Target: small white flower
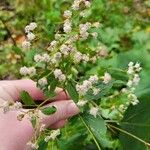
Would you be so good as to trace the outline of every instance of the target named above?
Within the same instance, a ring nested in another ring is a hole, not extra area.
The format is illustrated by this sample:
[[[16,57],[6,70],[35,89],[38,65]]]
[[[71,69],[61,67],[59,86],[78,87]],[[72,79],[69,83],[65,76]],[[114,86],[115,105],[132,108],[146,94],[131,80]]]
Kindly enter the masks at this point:
[[[22,108],[22,103],[17,101],[17,102],[14,103],[13,108],[13,109],[17,110]]]
[[[50,46],[55,47],[57,45],[57,41],[56,40],[52,40],[54,41],[51,41]]]
[[[35,39],[35,35],[31,32],[28,32],[27,37],[28,40],[31,41]]]
[[[59,81],[65,81],[66,80],[66,76],[63,74],[62,74],[58,77]]]
[[[43,55],[43,61],[45,62],[49,62],[50,60],[50,56],[46,53],[44,54]]]
[[[78,100],[77,106],[84,107],[82,106],[86,105],[87,101],[85,100],[80,100],[79,102]]]
[[[133,67],[134,63],[133,62],[129,62],[128,66],[131,67]]]
[[[46,142],[47,142],[52,138],[50,136],[46,136],[44,140]]]
[[[129,87],[132,87],[133,83],[132,79],[131,81],[130,79],[127,83],[128,88]]]
[[[77,64],[78,63],[82,60],[82,53],[78,52],[77,51],[74,55],[74,60]]]
[[[63,55],[59,52],[58,51],[55,55],[54,53],[54,59],[57,61],[59,61],[62,56]]]
[[[45,130],[46,126],[45,124],[41,124],[40,128],[40,132],[43,132]]]
[[[86,62],[90,61],[89,60],[89,56],[85,54],[82,55],[82,60]]]
[[[89,1],[85,1],[85,5],[88,9],[91,5],[91,3]]]
[[[40,146],[36,143],[32,143],[30,140],[27,144],[27,146],[28,146],[32,149],[38,149],[39,147]]]
[[[58,130],[53,130],[50,135],[50,139],[55,140],[58,135],[60,135],[60,129],[56,129]]]
[[[106,84],[110,82],[111,80],[112,79],[110,74],[106,72],[104,75],[104,80],[102,81]]]
[[[61,34],[56,33],[55,36],[56,41],[57,40],[61,38]]]
[[[80,0],[74,0],[72,7],[73,10],[79,10],[80,2]]]
[[[93,84],[97,82],[98,80],[98,76],[96,75],[92,75],[94,76],[90,76],[89,81]]]
[[[38,80],[38,84],[42,87],[43,87],[48,84],[47,81],[48,80],[44,77]]]
[[[34,61],[37,62],[41,62],[43,58],[42,57],[40,54],[38,54],[34,56]]]
[[[25,41],[22,42],[22,48],[25,49],[29,49],[31,45],[31,43],[30,42],[25,40]]]
[[[63,17],[64,16],[66,18],[71,18],[72,14],[72,12],[68,10],[64,11]]]
[[[96,38],[98,37],[98,33],[96,32],[94,32],[90,34],[94,37],[93,38],[97,39]]]
[[[32,31],[36,28],[37,28],[37,24],[35,22],[32,22],[29,24],[30,28],[31,32]]]
[[[134,74],[133,83],[134,85],[138,85],[138,84],[140,80],[140,78],[138,74]]]
[[[133,74],[134,72],[134,71],[133,67],[129,67],[127,73],[129,74]]]
[[[91,108],[89,113],[95,117],[96,119],[98,112],[99,109],[97,107],[93,107]]]
[[[26,76],[28,73],[28,69],[25,65],[24,67],[21,67],[20,70],[20,74],[24,76]]]
[[[92,83],[90,81],[86,80],[84,81],[83,82],[83,87],[87,88],[88,89],[92,87]]]
[[[56,69],[55,68],[54,73],[55,78],[60,78],[58,77],[62,75],[62,71],[60,69]]]
[[[100,92],[100,89],[96,88],[93,89],[93,94],[96,95]]]
[[[32,76],[36,74],[36,70],[35,67],[29,67],[28,69],[28,73],[31,77]]]
[[[10,110],[10,106],[8,105],[10,105],[9,101],[4,101],[2,105],[3,112],[5,113],[9,111]]]
[[[65,55],[66,57],[69,53],[69,47],[67,45],[63,44],[64,45],[61,45],[60,49],[61,53]]]
[[[64,23],[64,25],[63,29],[65,33],[67,33],[71,32],[72,28],[71,25],[71,21],[68,19],[66,19]]]
[[[98,28],[100,27],[100,23],[98,22],[96,22],[92,24],[93,27]]]

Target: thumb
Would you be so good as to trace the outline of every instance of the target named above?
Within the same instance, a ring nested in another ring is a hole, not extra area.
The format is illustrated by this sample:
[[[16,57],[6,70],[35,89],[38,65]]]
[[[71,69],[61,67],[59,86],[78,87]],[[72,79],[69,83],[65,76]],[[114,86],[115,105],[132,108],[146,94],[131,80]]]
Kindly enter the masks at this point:
[[[72,100],[64,100],[60,101],[53,102],[49,105],[47,106],[55,106],[57,110],[56,111],[55,113],[49,116],[47,116],[43,114],[41,114],[41,118],[42,118],[41,122],[47,126],[45,127],[48,127],[55,123],[73,116],[79,113],[79,109],[78,108]]]

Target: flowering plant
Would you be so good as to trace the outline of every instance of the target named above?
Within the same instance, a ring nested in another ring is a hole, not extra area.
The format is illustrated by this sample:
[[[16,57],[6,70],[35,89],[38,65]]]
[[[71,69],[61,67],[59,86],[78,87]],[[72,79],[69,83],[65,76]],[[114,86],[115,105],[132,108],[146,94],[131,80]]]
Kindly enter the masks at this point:
[[[111,56],[106,47],[106,46],[101,43],[99,37],[97,30],[102,25],[98,22],[88,22],[86,19],[90,12],[91,3],[86,0],[75,0],[69,10],[64,11],[63,16],[64,21],[61,28],[57,30],[54,36],[54,40],[49,43],[44,50],[40,50],[35,53],[30,62],[26,61],[23,56],[22,59],[24,66],[20,68],[20,75],[28,77],[37,82],[37,87],[41,89],[47,98],[45,101],[38,105],[33,101],[29,94],[25,91],[21,92],[21,97],[24,104],[29,107],[33,107],[33,108],[17,116],[20,121],[28,114],[31,122],[35,131],[34,134],[39,134],[26,144],[34,149],[38,149],[40,140],[41,138],[45,142],[54,141],[60,134],[60,130],[53,130],[53,131],[45,129],[44,124],[41,124],[40,119],[40,114],[51,115],[57,111],[55,106],[47,107],[43,105],[50,101],[56,95],[55,91],[57,87],[61,88],[76,104],[80,109],[80,114],[77,116],[90,133],[86,137],[95,142],[97,149],[106,148],[117,148],[118,139],[113,137],[113,129],[120,131],[123,129],[118,128],[129,105],[137,105],[139,102],[135,94],[134,95],[135,88],[138,84],[140,80],[139,74],[142,68],[139,63],[129,62],[127,70],[122,70],[115,68],[108,68],[100,72],[93,73],[86,71],[91,69],[102,59],[106,61]],[[34,32],[39,26],[34,22],[32,22],[25,27],[26,39],[22,44],[22,48],[21,55],[25,56],[26,51],[30,51],[34,43],[38,40],[36,35]],[[5,113],[11,109],[20,109],[23,105],[19,102],[12,104],[7,102],[2,106]],[[137,139],[141,142],[145,142],[140,139],[131,135],[133,138]],[[117,76],[118,73],[121,76]],[[143,143],[148,145],[148,143]]]

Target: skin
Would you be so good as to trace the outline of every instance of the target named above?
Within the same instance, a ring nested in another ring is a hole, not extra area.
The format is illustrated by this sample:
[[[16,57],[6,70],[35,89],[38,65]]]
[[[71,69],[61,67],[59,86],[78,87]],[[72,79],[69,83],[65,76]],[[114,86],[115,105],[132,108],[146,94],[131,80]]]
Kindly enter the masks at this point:
[[[22,150],[26,149],[26,144],[31,138],[33,134],[33,130],[32,125],[29,120],[25,118],[21,121],[17,121],[17,115],[21,112],[17,111],[10,111],[4,114],[2,109],[0,107],[0,149],[3,150]],[[55,98],[49,105],[54,105],[57,109],[57,110],[53,115],[47,116],[43,115],[42,118],[41,122],[45,124],[47,128],[48,127],[55,129],[60,128],[64,126],[68,118],[73,116],[79,113],[79,110],[72,100],[69,100],[68,96],[61,90],[63,89],[57,89],[56,92],[57,92],[57,96]],[[28,92],[32,97],[35,100],[44,100],[45,98],[42,92],[37,88],[35,83],[31,80],[14,80],[12,81],[0,81],[0,105],[5,101],[19,101],[19,96],[20,92],[24,90]]]

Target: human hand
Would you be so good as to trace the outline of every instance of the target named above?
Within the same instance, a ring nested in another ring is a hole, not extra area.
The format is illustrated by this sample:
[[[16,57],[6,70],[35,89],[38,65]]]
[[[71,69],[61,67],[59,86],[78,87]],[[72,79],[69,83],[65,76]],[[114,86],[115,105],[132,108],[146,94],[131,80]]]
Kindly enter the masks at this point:
[[[2,109],[0,109],[0,150],[22,150],[26,148],[26,143],[31,139],[33,132],[34,131],[31,123],[27,118],[23,118],[22,122],[18,120],[17,117],[20,112],[19,110],[13,111],[8,111],[8,112],[4,114]],[[49,116],[44,116],[44,118],[40,121],[46,125],[46,127],[54,128],[54,129],[62,127],[66,122],[67,118],[68,118],[75,115],[80,112],[79,111],[79,110],[72,100],[69,100],[68,96],[63,92],[59,89],[57,89],[56,93],[58,94],[57,95],[53,101],[49,104],[55,106],[58,110],[53,114]],[[19,99],[20,92],[25,90],[26,91],[30,94],[33,99],[38,100],[44,100],[44,96],[42,92],[37,88],[35,83],[31,80],[16,80],[12,81],[0,81],[0,105],[6,101],[18,101]]]

